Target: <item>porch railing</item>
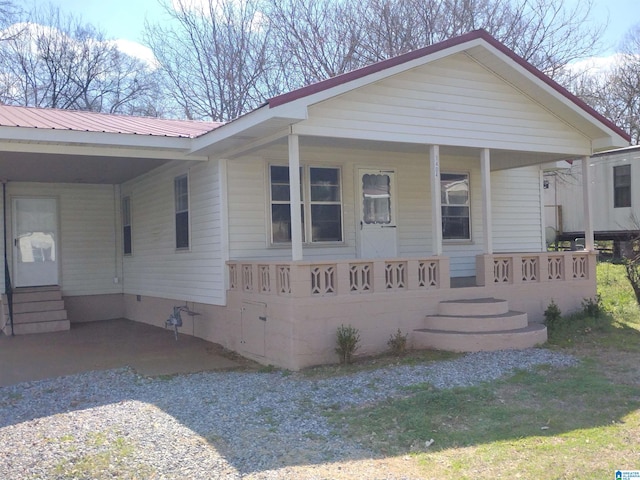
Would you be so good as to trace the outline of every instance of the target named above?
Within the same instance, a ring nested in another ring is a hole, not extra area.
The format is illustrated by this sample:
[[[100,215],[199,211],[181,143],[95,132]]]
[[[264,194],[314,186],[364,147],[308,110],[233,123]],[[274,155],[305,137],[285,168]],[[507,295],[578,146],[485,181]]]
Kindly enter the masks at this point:
[[[249,293],[296,297],[346,295],[364,295],[376,292],[443,289],[449,287],[449,259],[445,257],[427,257],[423,258],[405,258],[362,260],[310,261],[293,262],[289,261],[259,261],[241,260],[228,262],[229,280],[229,289]]]
[[[593,278],[595,270],[596,253],[582,252],[552,252],[530,253],[504,253],[488,255],[478,255],[476,265],[476,284],[481,285],[512,284],[587,280]]]

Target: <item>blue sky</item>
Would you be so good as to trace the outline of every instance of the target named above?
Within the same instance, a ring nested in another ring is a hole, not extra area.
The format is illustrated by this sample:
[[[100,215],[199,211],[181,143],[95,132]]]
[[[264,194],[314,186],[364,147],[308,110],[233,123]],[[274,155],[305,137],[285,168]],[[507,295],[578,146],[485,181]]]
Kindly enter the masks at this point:
[[[102,29],[107,37],[138,42],[142,41],[142,34],[145,18],[154,21],[161,21],[163,16],[163,10],[158,0],[50,0],[53,4],[58,6],[65,12],[72,12],[82,17],[85,22],[90,23]],[[595,21],[601,21],[609,17],[609,25],[605,34],[604,43],[608,48],[606,53],[613,53],[615,45],[619,42],[625,32],[633,25],[640,22],[640,0],[594,0],[593,17]],[[564,0],[568,3],[583,3],[585,0]]]

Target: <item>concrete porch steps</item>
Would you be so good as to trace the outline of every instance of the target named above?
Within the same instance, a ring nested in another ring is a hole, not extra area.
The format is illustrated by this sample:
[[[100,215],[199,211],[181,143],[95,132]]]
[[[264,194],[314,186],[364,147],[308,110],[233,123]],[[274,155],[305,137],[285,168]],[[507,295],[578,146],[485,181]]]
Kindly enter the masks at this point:
[[[16,288],[13,292],[13,313],[14,331],[16,335],[36,333],[42,333],[69,330],[70,325],[59,285],[45,287],[30,287]],[[8,307],[6,295],[2,295],[3,319],[8,321]],[[11,324],[7,321],[2,331],[6,335],[11,335]]]
[[[437,315],[430,315],[425,318],[425,328],[414,330],[414,348],[433,349],[462,352],[485,351],[508,349],[526,349],[547,342],[547,330],[543,324],[529,323],[526,313],[509,310],[507,301],[493,298],[482,298],[440,302]]]

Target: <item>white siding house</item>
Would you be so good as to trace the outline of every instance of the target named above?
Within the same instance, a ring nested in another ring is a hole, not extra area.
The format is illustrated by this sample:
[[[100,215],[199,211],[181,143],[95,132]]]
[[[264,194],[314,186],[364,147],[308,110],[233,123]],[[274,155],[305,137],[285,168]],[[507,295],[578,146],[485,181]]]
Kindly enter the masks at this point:
[[[589,160],[593,199],[593,223],[594,235],[597,240],[614,240],[616,256],[624,254],[629,247],[629,241],[640,235],[640,197],[637,192],[640,184],[640,146],[633,146],[595,154]],[[545,209],[547,213],[546,226],[554,231],[560,240],[573,240],[584,237],[584,215],[580,203],[576,199],[580,198],[583,186],[582,161],[577,161],[562,168],[549,169],[545,174],[546,185],[545,196]]]
[[[628,145],[629,136],[481,30],[269,99],[263,106],[227,124],[119,117],[99,114],[0,106],[0,175],[4,180],[7,269],[13,285],[4,284],[2,331],[43,331],[43,315],[9,314],[10,295],[60,290],[71,323],[122,317],[161,326],[176,305],[198,314],[184,318],[183,332],[213,341],[258,361],[294,369],[335,360],[335,331],[343,323],[360,329],[363,355],[380,352],[398,328],[409,334],[412,347],[469,350],[529,347],[546,340],[546,328],[538,322],[551,299],[567,312],[595,293],[595,258],[589,181],[581,188],[579,205],[585,217],[586,249],[580,252],[548,253],[545,246],[545,206],[542,165],[571,158],[588,159],[598,151]],[[56,315],[55,328],[68,328]]]

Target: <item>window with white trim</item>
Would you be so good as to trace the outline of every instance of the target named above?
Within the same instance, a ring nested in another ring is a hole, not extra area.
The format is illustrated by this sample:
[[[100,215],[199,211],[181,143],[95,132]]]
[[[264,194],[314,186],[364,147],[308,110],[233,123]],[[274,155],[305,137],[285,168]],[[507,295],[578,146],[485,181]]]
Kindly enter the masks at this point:
[[[317,167],[309,166],[300,168],[301,191],[302,238],[304,243],[343,242],[342,225],[341,174],[340,168],[332,167]],[[271,226],[272,244],[291,243],[290,186],[288,166],[270,165]]]
[[[470,208],[469,177],[469,173],[441,173],[441,199],[442,221],[442,238],[445,240],[470,240]]]
[[[189,196],[188,175],[182,175],[174,179],[175,216],[175,229],[176,249],[188,249],[190,245],[189,232]]]
[[[132,255],[132,237],[131,214],[131,202],[129,196],[122,197],[122,215],[123,237],[123,251],[124,255]]]
[[[615,208],[631,207],[631,164],[626,164],[628,165],[613,166],[614,207]]]

